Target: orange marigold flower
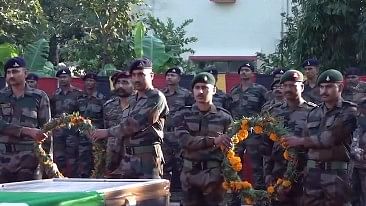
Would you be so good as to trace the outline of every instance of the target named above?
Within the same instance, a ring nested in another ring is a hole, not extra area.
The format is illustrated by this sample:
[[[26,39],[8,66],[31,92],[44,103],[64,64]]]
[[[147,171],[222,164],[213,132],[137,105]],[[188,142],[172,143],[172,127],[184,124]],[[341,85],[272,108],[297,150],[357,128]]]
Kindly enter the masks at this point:
[[[259,125],[255,126],[254,129],[253,127],[255,134],[262,134],[263,132],[263,127],[261,126],[257,126]]]
[[[247,189],[251,189],[252,187],[251,183],[248,182],[248,181],[245,181],[241,182],[242,189],[247,190]]]
[[[271,132],[269,138],[273,141],[275,142],[279,140],[278,136],[276,135],[278,134],[272,133]]]
[[[244,130],[248,130],[249,126],[249,120],[247,119],[243,119],[241,123],[241,128]]]
[[[283,181],[281,178],[277,179],[276,185],[277,183],[277,185],[281,185]]]
[[[288,150],[285,150],[285,152],[283,154],[284,159],[288,161],[292,158],[290,156]]]
[[[237,172],[242,170],[242,164],[240,163],[235,163],[237,164],[233,164],[232,166],[235,171],[237,171]]]
[[[273,186],[269,186],[268,188],[267,186],[267,191],[269,194],[273,194],[275,190]]]
[[[241,141],[245,140],[248,136],[249,133],[248,130],[241,129],[238,133],[237,136],[239,139],[239,141]]]
[[[230,183],[229,183],[225,181],[225,183],[224,181],[222,185],[225,190],[231,189],[230,188]]]
[[[244,203],[249,205],[253,205],[254,203],[253,199],[251,198],[246,197],[245,199],[244,197]]]
[[[227,155],[226,155],[228,159],[230,159],[235,156],[235,152],[233,150],[229,150],[227,153]]]
[[[282,186],[286,188],[291,187],[292,184],[291,181],[287,180],[285,180],[282,182]]]

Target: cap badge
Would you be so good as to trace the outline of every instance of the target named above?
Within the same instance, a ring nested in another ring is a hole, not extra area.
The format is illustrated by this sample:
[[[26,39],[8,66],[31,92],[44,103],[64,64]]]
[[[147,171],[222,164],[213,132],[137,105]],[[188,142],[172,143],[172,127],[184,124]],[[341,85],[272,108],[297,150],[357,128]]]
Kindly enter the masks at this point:
[[[66,74],[66,71],[64,70],[63,69],[62,74]]]
[[[326,78],[326,81],[330,81],[330,77],[328,75]]]
[[[283,74],[285,72],[282,70],[280,70],[280,73]]]
[[[206,76],[204,76],[203,79],[205,82],[208,81],[208,77]]]
[[[293,76],[296,80],[299,76],[298,73],[294,73]]]
[[[175,73],[177,71],[174,69],[171,71]]]
[[[16,61],[13,66],[14,67],[19,67],[20,66]]]
[[[310,66],[311,65],[309,60],[308,62],[307,60],[307,65]]]

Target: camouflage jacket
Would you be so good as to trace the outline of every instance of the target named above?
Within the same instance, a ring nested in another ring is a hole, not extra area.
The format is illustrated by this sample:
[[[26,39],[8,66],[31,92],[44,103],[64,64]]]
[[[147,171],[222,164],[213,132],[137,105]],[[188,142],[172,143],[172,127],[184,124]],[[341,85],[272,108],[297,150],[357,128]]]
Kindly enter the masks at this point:
[[[78,109],[81,115],[85,117],[90,119],[95,127],[98,128],[103,128],[104,124],[103,117],[103,105],[105,102],[105,97],[102,93],[98,92],[95,91],[91,96],[84,92],[82,92],[82,93],[77,100],[78,105]]]
[[[65,93],[61,90],[61,88],[56,89],[55,94],[51,97],[50,101],[51,103],[51,107],[52,117],[58,117],[63,113],[70,114],[74,112],[78,112],[78,99],[81,94],[81,91],[74,87],[71,87],[70,90]]]
[[[212,105],[210,111],[204,113],[200,111],[195,104],[190,107],[186,107],[177,113],[174,118],[175,130],[175,134],[178,139],[183,151],[183,158],[193,161],[222,161],[224,156],[220,148],[214,146],[214,138],[222,134],[226,133],[233,120],[228,111],[222,108]]]
[[[362,82],[361,82],[355,87],[346,86],[345,88],[342,92],[342,96],[346,101],[350,101],[356,103],[358,103],[361,98],[366,96],[366,83]]]
[[[225,93],[221,90],[217,89],[216,92],[213,97],[213,104],[218,107],[221,107],[229,111],[230,110],[231,98],[229,95]]]
[[[366,117],[364,116],[359,116],[358,119],[358,126],[355,132],[354,133],[351,150],[352,153],[354,158],[354,166],[358,168],[362,168],[366,169]]]
[[[308,114],[310,110],[318,106],[313,103],[309,102],[304,102],[296,108],[290,108],[286,102],[282,102],[284,103],[273,105],[268,111],[270,115],[274,117],[283,121],[284,126],[288,129],[289,135],[293,136],[303,137],[306,126],[306,121]],[[273,141],[270,141],[270,148],[271,154],[269,160],[264,164],[265,170],[265,174],[277,175],[278,176],[282,175],[286,171],[287,161],[283,157],[284,149],[277,143],[273,143]],[[302,155],[302,159],[305,159],[305,154],[303,151]]]
[[[303,97],[306,101],[314,103],[318,105],[321,104],[320,90],[318,86],[316,86],[313,88],[312,89],[306,81],[304,83],[304,90],[302,94]]]
[[[166,122],[165,127],[168,131],[172,131],[174,128],[173,121],[173,117],[178,110],[185,106],[189,106],[193,104],[193,97],[191,92],[185,88],[179,87],[177,89],[173,94],[169,93],[169,91],[167,87],[162,90],[166,98],[169,109],[169,114],[168,114]]]
[[[120,98],[116,96],[115,96],[108,100],[107,100],[103,106],[103,112],[104,128],[108,128],[119,125],[120,123],[121,122],[128,117],[128,108],[124,109],[123,110],[120,104]]]
[[[42,128],[44,124],[48,122],[51,118],[50,113],[50,104],[49,99],[46,93],[41,90],[30,88],[29,86],[25,86],[24,96],[18,98],[14,96],[9,86],[1,90],[0,91],[0,128],[4,128],[7,130],[2,130],[2,134],[4,134],[0,136],[0,142],[7,143],[20,143],[31,144],[34,140],[30,137],[24,136],[24,137],[20,135],[20,127]]]
[[[285,100],[279,101],[275,99],[274,99],[267,101],[263,106],[261,110],[261,113],[268,112],[270,108],[271,109],[273,106],[277,105],[281,105]]]
[[[308,159],[323,161],[348,161],[350,158],[350,150],[353,131],[356,129],[356,113],[357,109],[354,103],[340,99],[335,108],[328,111],[324,103],[318,107],[311,110],[307,118],[305,139],[306,137],[308,143],[307,147],[309,148],[308,155]]]
[[[128,114],[128,118],[117,126],[109,128],[108,132],[111,136],[118,137],[125,137],[127,130],[131,130],[130,125],[130,121],[135,122],[132,129],[137,132],[131,136],[130,141],[131,146],[145,146],[150,145],[161,142],[163,138],[163,133],[164,123],[169,111],[166,99],[162,92],[156,89],[151,88],[147,90],[143,96],[138,96],[138,93],[130,97],[130,106]]]
[[[240,119],[244,116],[250,117],[256,115],[260,113],[262,107],[266,101],[265,96],[267,91],[265,87],[261,85],[257,84],[254,83],[253,85],[248,88],[244,91],[241,89],[240,85],[239,85],[235,87],[231,90],[231,94],[232,102],[230,107],[231,109],[231,113],[234,119]]]

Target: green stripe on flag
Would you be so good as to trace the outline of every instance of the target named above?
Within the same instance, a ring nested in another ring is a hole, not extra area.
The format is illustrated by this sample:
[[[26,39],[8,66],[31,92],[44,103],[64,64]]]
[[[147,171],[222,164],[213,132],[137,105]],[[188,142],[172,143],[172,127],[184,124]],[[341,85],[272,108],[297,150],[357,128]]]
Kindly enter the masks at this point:
[[[0,203],[25,203],[31,206],[100,206],[104,205],[104,198],[102,194],[95,192],[46,192],[48,193],[40,192],[0,192]]]

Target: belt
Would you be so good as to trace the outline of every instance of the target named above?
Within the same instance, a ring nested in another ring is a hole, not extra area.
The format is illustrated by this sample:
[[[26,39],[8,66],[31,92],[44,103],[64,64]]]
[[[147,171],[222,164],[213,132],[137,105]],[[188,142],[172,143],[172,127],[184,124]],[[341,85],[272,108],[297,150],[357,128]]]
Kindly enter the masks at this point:
[[[348,168],[348,162],[338,161],[333,161],[327,162],[312,160],[308,160],[307,163],[307,167],[310,168],[316,168],[326,170],[347,170]]]
[[[7,153],[23,151],[33,151],[34,149],[34,148],[33,144],[22,144],[6,143],[0,143],[0,147],[5,148],[5,152]]]
[[[193,170],[193,169],[198,170],[204,170],[214,168],[216,168],[221,166],[221,162],[217,161],[211,161],[213,160],[205,161],[193,161],[186,159],[184,159],[183,166],[188,169]]]
[[[130,155],[136,155],[146,153],[155,153],[155,150],[154,145],[150,145],[146,146],[126,146],[125,149],[126,153]]]

